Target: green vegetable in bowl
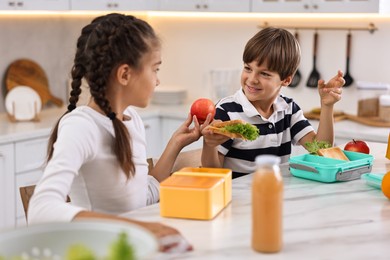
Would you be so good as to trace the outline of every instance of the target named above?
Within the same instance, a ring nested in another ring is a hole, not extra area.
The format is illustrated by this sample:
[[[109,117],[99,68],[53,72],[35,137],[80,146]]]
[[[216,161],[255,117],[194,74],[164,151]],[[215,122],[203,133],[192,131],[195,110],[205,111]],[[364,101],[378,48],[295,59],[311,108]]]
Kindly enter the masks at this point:
[[[305,144],[306,148],[310,154],[315,154],[316,156],[319,149],[323,149],[332,147],[332,146],[329,142],[325,141],[319,141],[315,139],[311,142],[306,142]]]
[[[127,233],[121,232],[116,240],[112,243],[108,249],[108,256],[103,259],[108,260],[132,260],[136,259],[135,254],[133,247],[129,244],[128,240]],[[70,247],[67,252],[65,260],[95,260],[102,259],[97,257],[95,255],[89,248],[84,245],[80,244],[75,244]]]
[[[119,234],[119,237],[110,247],[108,260],[131,260],[135,259],[135,255],[133,247],[128,243],[127,234],[123,232]]]
[[[97,259],[93,252],[87,247],[85,245],[81,244],[74,244],[69,247],[67,251],[66,258],[64,259],[69,260],[93,260]]]

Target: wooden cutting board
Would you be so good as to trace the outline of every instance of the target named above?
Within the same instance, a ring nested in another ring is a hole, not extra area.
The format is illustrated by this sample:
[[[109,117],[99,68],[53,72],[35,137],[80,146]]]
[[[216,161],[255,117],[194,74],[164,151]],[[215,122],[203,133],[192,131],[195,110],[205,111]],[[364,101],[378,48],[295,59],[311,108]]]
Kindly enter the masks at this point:
[[[305,112],[304,115],[307,119],[319,120],[320,119],[320,115],[319,113],[309,112]],[[336,113],[334,116],[334,121],[336,122],[347,119],[347,114],[340,112],[341,113]]]
[[[349,120],[366,125],[378,127],[390,127],[390,122],[387,122],[382,120],[378,117],[360,117],[356,115],[349,114],[342,112],[337,112],[334,116],[334,121],[337,122],[343,120]],[[320,115],[321,114],[310,111],[311,112],[305,112],[304,115],[307,119],[319,120],[320,119]]]
[[[48,80],[46,74],[40,65],[33,61],[28,59],[20,59],[11,63],[8,68],[6,74],[5,79],[5,83],[7,91],[8,91],[17,86],[28,86],[34,89],[39,95],[42,101],[42,106],[50,102],[51,102],[58,106],[62,106],[64,101],[52,95],[49,88]]]
[[[382,120],[378,117],[361,117],[354,115],[348,114],[347,117],[350,120],[359,123],[371,126],[380,127],[390,127],[390,122],[387,122]]]

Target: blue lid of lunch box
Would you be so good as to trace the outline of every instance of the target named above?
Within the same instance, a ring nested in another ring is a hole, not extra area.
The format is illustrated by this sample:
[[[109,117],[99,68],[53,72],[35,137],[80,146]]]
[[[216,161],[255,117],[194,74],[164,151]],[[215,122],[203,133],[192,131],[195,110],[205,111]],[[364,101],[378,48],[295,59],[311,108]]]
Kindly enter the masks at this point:
[[[348,157],[349,161],[341,160],[310,154],[306,154],[294,156],[289,159],[290,173],[294,176],[308,179],[322,182],[326,182],[347,181],[360,178],[363,173],[367,173],[371,171],[373,160],[373,156],[368,154],[348,151],[343,150],[344,154]]]

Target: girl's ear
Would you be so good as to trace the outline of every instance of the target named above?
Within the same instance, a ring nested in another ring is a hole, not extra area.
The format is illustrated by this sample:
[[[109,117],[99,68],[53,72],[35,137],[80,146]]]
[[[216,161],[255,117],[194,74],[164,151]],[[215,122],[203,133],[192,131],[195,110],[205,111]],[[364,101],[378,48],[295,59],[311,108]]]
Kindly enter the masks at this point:
[[[293,76],[292,78],[292,76],[288,76],[287,78],[283,80],[281,85],[284,86],[289,86],[287,85],[291,84]]]
[[[132,71],[128,64],[123,64],[119,66],[116,71],[116,78],[121,85],[127,85],[131,77]]]

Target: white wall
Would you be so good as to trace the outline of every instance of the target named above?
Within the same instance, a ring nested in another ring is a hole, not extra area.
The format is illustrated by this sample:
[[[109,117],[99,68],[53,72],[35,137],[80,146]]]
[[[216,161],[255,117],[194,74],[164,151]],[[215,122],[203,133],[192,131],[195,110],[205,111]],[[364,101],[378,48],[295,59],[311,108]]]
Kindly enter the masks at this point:
[[[383,17],[338,19],[334,18],[278,18],[266,17],[262,18],[254,17],[245,18],[175,17],[149,17],[150,21],[163,38],[163,63],[161,73],[161,87],[173,86],[183,86],[188,88],[190,100],[207,95],[211,96],[209,80],[209,71],[214,68],[242,68],[242,52],[246,43],[258,30],[258,25],[262,25],[266,21],[273,26],[291,26],[346,27],[366,27],[371,21],[380,29],[372,34],[367,31],[352,31],[352,41],[350,73],[356,82],[344,90],[342,100],[336,105],[336,109],[355,114],[357,113],[357,99],[361,96],[357,92],[356,81],[385,82],[390,84],[390,66],[388,62],[390,58],[390,18]],[[346,64],[346,30],[318,30],[319,36],[317,63],[317,68],[324,80],[331,79],[338,69],[345,70]],[[302,57],[300,69],[302,76],[301,84],[295,88],[285,88],[284,93],[288,96],[293,97],[303,109],[308,110],[319,105],[319,99],[317,90],[306,87],[306,81],[312,69],[313,34],[315,30],[298,30],[302,51]],[[239,82],[236,87],[240,87]]]
[[[328,18],[311,17],[307,18],[298,17],[282,18],[286,15],[278,17],[189,17],[166,17],[151,13],[146,19],[153,25],[163,41],[163,63],[160,74],[161,88],[173,86],[187,87],[189,95],[188,102],[200,97],[211,97],[209,78],[209,70],[216,68],[241,68],[243,48],[248,39],[259,30],[257,26],[265,21],[274,26],[292,25],[297,26],[301,25],[357,27],[366,26],[372,21],[380,29],[371,35],[368,31],[352,31],[351,75],[357,80],[390,83],[390,67],[387,63],[390,59],[390,17]],[[67,15],[45,16],[13,16],[1,15],[0,20],[0,74],[4,77],[7,66],[14,60],[20,58],[31,58],[38,62],[47,72],[51,92],[66,101],[67,93],[67,80],[72,63],[76,41],[82,27],[90,21],[93,16],[71,16]],[[317,66],[323,78],[328,79],[334,75],[338,69],[345,70],[346,31],[325,31],[319,30],[319,48]],[[312,67],[312,42],[313,30],[299,30],[302,49],[302,60],[300,68],[303,78],[300,85],[293,89],[286,88],[284,93],[296,99],[302,108],[307,110],[319,105],[317,90],[306,88],[305,83]],[[335,108],[356,114],[358,95],[355,84],[344,90],[343,100]],[[0,95],[0,112],[4,112],[4,91]],[[2,89],[4,90],[4,80],[2,80]]]

